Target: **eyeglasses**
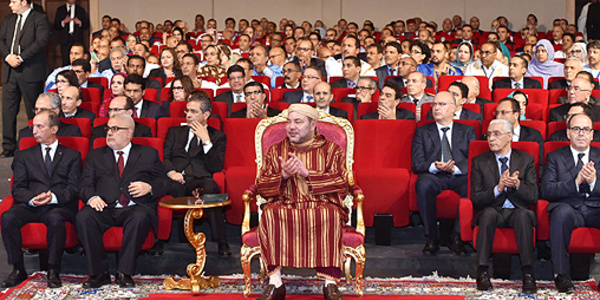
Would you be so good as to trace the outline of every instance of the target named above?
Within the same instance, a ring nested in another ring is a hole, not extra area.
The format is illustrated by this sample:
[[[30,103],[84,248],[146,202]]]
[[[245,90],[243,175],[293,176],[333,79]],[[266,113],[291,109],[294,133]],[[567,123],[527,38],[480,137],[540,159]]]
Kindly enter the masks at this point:
[[[118,112],[128,110],[125,108],[108,108],[108,112]]]
[[[567,89],[568,91],[581,92],[589,91],[590,90],[583,89],[577,86],[569,86]]]
[[[307,75],[303,75],[302,78],[303,79],[317,80],[320,79],[319,77]]]
[[[179,86],[175,87],[177,86],[172,86],[172,88],[174,91],[178,91],[179,89],[179,91],[184,89],[183,86]]]
[[[237,80],[241,80],[245,77],[241,76],[234,76],[236,77],[231,77],[230,76],[229,81]]]
[[[370,90],[374,89],[373,88],[366,86],[356,86],[356,89],[360,91]]]
[[[254,90],[256,91],[245,92],[245,96],[257,95],[255,96],[257,96],[263,93],[261,90]]]
[[[487,134],[487,139],[490,139],[492,137],[496,137],[496,138],[506,134],[510,134],[508,132],[492,131],[488,131]]]
[[[577,54],[581,54],[583,52],[580,50],[572,50],[569,52],[573,55]]]
[[[422,52],[420,51],[415,50],[411,50],[410,53],[411,54],[422,54]]]
[[[296,49],[304,52],[312,50],[310,48],[302,47],[297,47]]]
[[[593,131],[593,128],[588,127],[584,127],[582,128],[577,126],[573,126],[575,127],[568,128],[572,131],[577,135],[582,134],[580,133],[587,134],[588,134]]]
[[[283,72],[281,73],[285,74],[297,72],[299,72],[299,71],[292,69],[283,69]]]
[[[110,126],[106,125],[108,126],[105,126],[105,130],[108,134],[108,132],[113,132],[115,133],[119,131],[120,130],[126,130],[130,128],[126,127]]]

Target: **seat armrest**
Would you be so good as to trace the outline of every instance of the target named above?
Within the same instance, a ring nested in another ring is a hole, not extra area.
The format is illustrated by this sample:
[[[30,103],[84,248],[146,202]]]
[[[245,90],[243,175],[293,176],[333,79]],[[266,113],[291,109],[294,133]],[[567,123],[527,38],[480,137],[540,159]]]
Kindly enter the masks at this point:
[[[549,203],[547,200],[539,199],[536,204],[535,209],[538,224],[537,225],[537,240],[544,241],[549,239],[549,214],[547,211],[547,207]]]
[[[172,222],[172,218],[173,210],[169,208],[163,207],[158,205],[157,211],[158,217],[158,227],[156,235],[157,239],[165,241],[169,239],[171,232]],[[165,201],[163,200],[174,198],[168,195],[160,198],[159,202]]]
[[[356,206],[357,222],[356,231],[360,233],[364,236],[365,234],[365,224],[363,214],[363,210],[364,194],[361,188],[356,184],[355,184],[350,187],[354,199],[356,199]]]
[[[250,216],[251,218],[250,202],[256,198],[257,189],[256,185],[252,184],[249,188],[245,190],[242,196],[243,203],[244,207],[244,212],[241,229],[241,233],[242,235],[249,231],[250,229]]]
[[[461,198],[459,204],[460,227],[461,239],[466,242],[473,240],[473,232],[472,225],[474,212],[472,203],[469,198]]]

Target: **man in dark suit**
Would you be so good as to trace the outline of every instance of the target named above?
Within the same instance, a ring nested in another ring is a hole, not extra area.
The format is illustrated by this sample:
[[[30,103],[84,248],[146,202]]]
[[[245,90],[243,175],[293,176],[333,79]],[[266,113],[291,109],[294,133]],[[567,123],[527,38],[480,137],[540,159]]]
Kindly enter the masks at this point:
[[[55,114],[60,115],[61,111],[61,100],[59,94],[49,92],[47,93],[40,94],[35,104],[34,111],[36,115],[41,112],[47,110],[53,111]],[[57,136],[81,136],[81,130],[77,126],[69,124],[64,123],[59,120]],[[33,131],[31,127],[27,126],[19,131],[19,140],[24,137],[33,137]]]
[[[16,140],[16,118],[18,114],[22,97],[24,98],[26,111],[28,119],[32,119],[34,115],[33,109],[35,100],[43,90],[47,66],[45,52],[46,45],[50,34],[50,25],[47,15],[36,11],[31,8],[31,0],[22,0],[9,3],[12,13],[4,18],[0,31],[0,55],[3,59],[4,64],[2,68],[2,85],[3,150],[0,157],[12,157],[17,147]]]
[[[125,90],[125,94],[133,100],[134,104],[134,111],[133,118],[152,118],[157,119],[163,117],[168,117],[168,113],[164,107],[158,103],[143,99],[144,91],[145,89],[144,78],[136,74],[128,75],[124,82]]]
[[[130,97],[122,96],[118,96],[111,101],[107,111],[109,118],[117,114],[122,113],[132,116],[134,106],[133,101]],[[133,135],[135,137],[152,137],[152,133],[150,127],[140,123],[135,122],[135,127]],[[92,128],[92,136],[90,142],[93,143],[93,140],[97,138],[102,138],[106,137],[106,125],[100,125]]]
[[[574,103],[570,108],[566,115],[565,119],[568,120],[571,116],[582,113],[589,115],[591,114],[591,109],[589,104],[583,103]],[[558,130],[552,133],[547,141],[569,141],[566,129],[561,129],[563,130]],[[593,135],[592,142],[600,142],[600,132],[594,131]]]
[[[416,71],[417,71],[417,62],[413,59],[409,57],[405,57],[400,60],[398,68],[398,76],[390,78],[389,80],[396,83],[402,88],[407,86],[408,75]],[[434,83],[430,78],[426,78],[426,88],[434,88]]]
[[[390,81],[385,83],[380,93],[380,97],[378,103],[378,107],[377,112],[368,113],[360,117],[360,119],[399,119],[415,120],[415,116],[413,112],[402,108],[397,108],[400,102],[402,95],[402,89],[395,83]]]
[[[69,51],[74,42],[84,43],[84,31],[89,28],[89,19],[86,11],[81,5],[77,5],[75,0],[67,0],[67,3],[58,7],[56,13],[54,23],[54,28],[58,33],[60,38],[61,50],[63,65],[67,65],[70,63],[69,58]]]
[[[0,287],[7,288],[15,286],[27,278],[21,247],[22,239],[20,229],[29,222],[42,222],[47,226],[48,259],[49,267],[47,281],[48,287],[53,288],[61,287],[61,283],[59,275],[60,271],[62,254],[66,238],[65,222],[73,223],[77,209],[76,202],[78,198],[78,182],[81,171],[81,156],[79,152],[59,144],[56,135],[58,131],[58,117],[53,111],[42,111],[33,118],[33,130],[36,141],[39,145],[18,152],[13,163],[13,179],[12,194],[16,203],[6,212],[2,216],[2,235],[7,255],[8,263],[13,265],[13,271]]]
[[[104,15],[102,18],[101,28],[97,31],[92,33],[92,38],[100,37],[103,30],[108,30],[111,24],[111,22],[112,18],[108,15]]]
[[[104,99],[104,95],[105,89],[103,85],[88,80],[91,73],[91,66],[88,60],[84,59],[77,59],[72,62],[71,66],[71,70],[76,73],[78,80],[80,88],[95,88],[99,90],[101,99]]]
[[[382,88],[384,83],[387,76],[399,76],[399,65],[401,60],[402,50],[401,45],[397,42],[390,42],[385,45],[384,52],[384,57],[385,65],[382,66],[376,69],[375,70],[379,83],[379,88]]]
[[[290,104],[299,103],[314,103],[314,98],[313,91],[314,87],[317,83],[322,82],[323,77],[320,69],[314,66],[310,66],[305,68],[302,77],[301,86],[302,90],[285,92],[283,97],[282,102],[286,102]]]
[[[514,56],[509,65],[509,78],[500,79],[495,81],[492,86],[492,91],[498,88],[515,89],[541,89],[542,87],[541,83],[535,79],[523,77],[527,71],[528,67],[528,61],[521,56],[518,55]]]
[[[315,103],[318,110],[322,110],[336,117],[348,119],[347,112],[341,109],[329,106],[333,99],[332,88],[328,83],[324,82],[320,82],[314,86],[313,90],[314,90]]]
[[[469,91],[467,86],[464,83],[456,81],[458,82],[452,82],[448,88],[448,92],[450,92],[456,99],[456,110],[454,114],[454,119],[467,120],[476,120],[482,123],[482,115],[473,111],[466,109],[464,109],[463,105],[467,100],[466,96]],[[430,110],[427,115],[427,119],[433,119],[432,111]]]
[[[311,41],[307,38],[299,38],[296,44],[295,53],[293,60],[298,63],[303,71],[310,66],[315,67],[319,69],[323,77],[326,77],[327,75],[325,67],[325,63],[321,60],[315,57],[315,51],[314,46]]]
[[[343,78],[342,78],[331,83],[331,88],[355,88],[361,72],[361,66],[360,61],[357,57],[353,56],[349,56],[344,59],[342,66]]]
[[[188,126],[180,127],[171,127],[168,131],[164,145],[164,165],[166,174],[170,178],[168,194],[175,197],[192,196],[195,189],[203,189],[204,193],[217,194],[221,192],[219,187],[212,177],[214,173],[219,172],[223,169],[226,145],[226,134],[212,127],[207,126],[207,121],[211,114],[211,99],[198,93],[197,96],[191,97],[186,107],[186,119]],[[211,208],[204,210],[211,228],[212,241],[218,241],[218,251],[221,256],[231,255],[226,235],[223,208]]]
[[[427,238],[423,253],[436,254],[440,247],[436,213],[436,198],[443,190],[452,190],[464,198],[467,194],[468,150],[469,143],[476,139],[475,132],[471,126],[453,122],[453,118],[456,107],[456,100],[450,92],[439,92],[434,98],[432,105],[433,116],[436,121],[417,128],[412,144],[411,157],[413,172],[419,175],[416,184],[416,193],[417,203]],[[456,222],[450,246],[451,250],[458,254],[466,252],[460,238],[458,222]]]
[[[244,93],[244,87],[246,83],[246,79],[245,72],[244,68],[238,65],[234,65],[229,67],[227,71],[228,83],[230,84],[231,90],[220,94],[215,97],[215,102],[222,102],[227,103],[228,107],[228,115],[231,115],[232,104],[235,103],[243,102],[245,98]]]
[[[593,134],[593,122],[590,116],[583,113],[572,116],[567,122],[567,134],[571,142],[569,147],[564,147],[552,152],[547,155],[541,185],[541,198],[551,201],[547,209],[549,213],[550,229],[550,241],[553,264],[553,271],[556,275],[555,282],[557,290],[564,293],[572,292],[574,288],[569,272],[568,248],[573,230],[580,227],[587,227],[600,228],[600,189],[598,183],[598,178],[600,162],[600,149],[590,146]]]
[[[478,290],[492,290],[492,286],[488,272],[496,228],[510,227],[514,229],[516,240],[518,246],[523,276],[522,292],[526,294],[535,294],[537,289],[533,270],[534,256],[534,228],[536,224],[535,213],[528,208],[538,200],[537,176],[533,156],[525,152],[510,147],[513,140],[513,125],[510,121],[503,119],[496,119],[490,123],[487,134],[490,150],[474,158],[472,162],[471,185],[471,199],[473,203],[473,208],[478,212],[474,218],[474,225],[478,225],[479,229],[476,240],[477,247],[476,262],[478,267],[476,281]]]
[[[123,288],[136,286],[131,276],[135,272],[136,258],[150,230],[156,231],[158,225],[157,200],[167,192],[167,179],[164,173],[164,168],[156,149],[131,143],[135,126],[132,118],[124,114],[117,114],[108,120],[107,146],[89,151],[85,164],[80,185],[79,198],[87,204],[78,212],[76,223],[79,240],[85,251],[90,278],[84,282],[83,288],[97,288],[111,282],[106,253],[103,250],[103,233],[113,226],[123,226],[122,248],[118,251],[116,282]]]
[[[301,88],[300,82],[300,78],[302,74],[301,68],[299,64],[295,61],[289,61],[283,65],[282,71],[283,73],[283,80],[284,82],[280,88],[291,89],[296,89]]]
[[[230,118],[261,118],[272,117],[278,115],[282,111],[269,107],[264,102],[266,95],[264,89],[264,87],[261,83],[254,81],[247,83],[244,87],[244,93],[245,97],[246,107],[240,110],[236,111],[231,114]]]
[[[576,78],[572,80],[571,85],[568,90],[568,103],[563,104],[550,110],[549,118],[549,122],[555,122],[566,121],[565,116],[569,110],[572,104],[577,103],[586,103],[590,104],[591,112],[591,116],[594,121],[600,120],[600,107],[592,103],[591,97],[592,86],[588,79],[580,78]]]
[[[564,78],[559,80],[548,83],[548,90],[557,89],[566,89],[570,85],[572,80],[576,77],[579,72],[583,71],[583,67],[584,63],[582,63],[579,59],[575,57],[571,57],[566,60],[564,64]]]
[[[127,64],[127,74],[136,74],[143,77],[146,67],[146,63],[145,59],[141,56],[137,55],[130,55]],[[160,101],[160,96],[162,87],[160,82],[158,80],[150,78],[144,78],[144,83],[145,89],[155,89],[157,92],[158,98]],[[195,57],[195,55],[191,54],[192,55]]]
[[[95,118],[95,114],[85,109],[79,108],[82,102],[82,93],[80,89],[74,86],[70,86],[65,88],[61,97],[61,102],[62,110],[59,116],[61,118],[88,118],[93,123]]]

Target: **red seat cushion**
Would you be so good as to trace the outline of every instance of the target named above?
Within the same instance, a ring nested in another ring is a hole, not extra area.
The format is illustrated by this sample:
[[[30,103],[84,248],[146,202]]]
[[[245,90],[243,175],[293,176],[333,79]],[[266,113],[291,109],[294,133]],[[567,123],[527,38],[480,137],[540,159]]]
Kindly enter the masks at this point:
[[[251,247],[255,247],[259,245],[257,231],[257,227],[254,228],[242,235],[242,243],[246,245]]]
[[[123,235],[123,227],[112,227],[103,234],[104,247],[104,251],[119,251],[122,245]],[[152,230],[148,235],[141,248],[141,250],[146,250],[151,249],[154,245],[154,234]]]
[[[590,228],[578,228],[573,231],[568,251],[570,253],[600,253],[600,229]]]
[[[518,253],[517,243],[515,237],[513,228],[498,228],[495,232],[492,253],[503,253],[514,254]],[[473,235],[473,245],[476,250],[476,239],[478,232],[479,227],[478,226],[474,228]],[[535,227],[534,229],[534,238],[535,236]],[[534,240],[534,246],[535,244],[535,238]]]
[[[363,234],[356,232],[355,228],[351,226],[344,226],[343,231],[343,244],[346,246],[352,247],[354,248],[360,245],[364,244],[364,238],[365,238]]]

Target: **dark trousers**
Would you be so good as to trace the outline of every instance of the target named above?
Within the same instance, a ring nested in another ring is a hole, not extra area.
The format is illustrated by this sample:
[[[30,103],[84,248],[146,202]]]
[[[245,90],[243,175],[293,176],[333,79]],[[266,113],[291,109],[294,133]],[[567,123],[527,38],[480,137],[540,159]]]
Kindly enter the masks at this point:
[[[59,208],[54,205],[48,205],[40,207],[31,207],[18,204],[13,206],[2,215],[1,222],[2,236],[7,255],[7,259],[9,264],[23,263],[22,240],[20,229],[28,223],[35,222],[41,222],[45,224],[47,228],[47,233],[46,238],[48,246],[48,263],[60,268],[61,260],[66,240],[66,233],[65,222],[69,222],[73,223],[74,217],[74,212],[64,208]]]
[[[550,235],[550,241],[552,256],[553,266],[555,274],[564,274],[569,272],[569,264],[568,249],[571,238],[572,231],[577,228],[584,227],[600,228],[600,208],[593,207],[589,207],[584,204],[572,205],[565,203],[551,203],[549,207]]]
[[[468,176],[457,175],[457,176],[444,173],[433,174],[429,173],[424,173],[419,175],[416,184],[416,194],[418,207],[425,231],[425,235],[433,239],[439,239],[439,234],[437,224],[437,215],[436,198],[443,190],[450,190],[454,191],[464,198],[467,193]],[[458,234],[459,225],[457,221],[454,230],[454,235]]]
[[[17,116],[19,112],[21,99],[23,96],[25,103],[25,107],[28,119],[34,118],[34,108],[35,102],[39,94],[43,92],[44,81],[34,82],[29,82],[29,79],[13,69],[11,70],[3,70],[3,72],[11,72],[7,83],[3,83],[2,92],[2,101],[3,143],[3,149],[13,151],[17,149],[16,138],[16,132]],[[40,72],[45,72],[45,70],[40,70]]]
[[[533,263],[534,246],[533,235],[535,224],[535,216],[534,212],[528,209],[519,208],[511,209],[498,209],[491,207],[487,207],[480,212],[477,221],[479,228],[476,240],[477,249],[476,260],[479,266],[488,266],[492,250],[496,228],[513,228],[520,257],[522,266],[531,266]]]
[[[67,38],[65,42],[60,45],[61,47],[61,51],[62,63],[63,67],[71,64],[70,59],[70,50],[75,41],[74,37],[70,35],[67,35]],[[67,32],[68,30],[68,24],[65,25]],[[80,42],[83,43],[83,41]]]
[[[211,178],[197,178],[189,176],[185,176],[185,184],[181,184],[175,181],[170,181],[168,194],[174,197],[192,196],[192,191],[199,187],[207,193],[220,193],[220,190],[216,182]],[[210,208],[204,209],[204,216],[206,217],[211,229],[211,240],[220,243],[227,243],[227,238],[225,228],[225,219],[222,206],[215,208]]]
[[[106,208],[102,211],[98,212],[90,206],[86,206],[81,209],[77,215],[77,228],[79,241],[84,248],[88,265],[88,271],[90,276],[100,274],[108,270],[107,253],[104,251],[103,234],[113,226],[123,226],[123,235],[122,246],[118,253],[118,259],[117,270],[125,274],[134,274],[137,257],[145,240],[152,229],[152,223],[153,217],[150,208],[135,205],[124,208]]]

